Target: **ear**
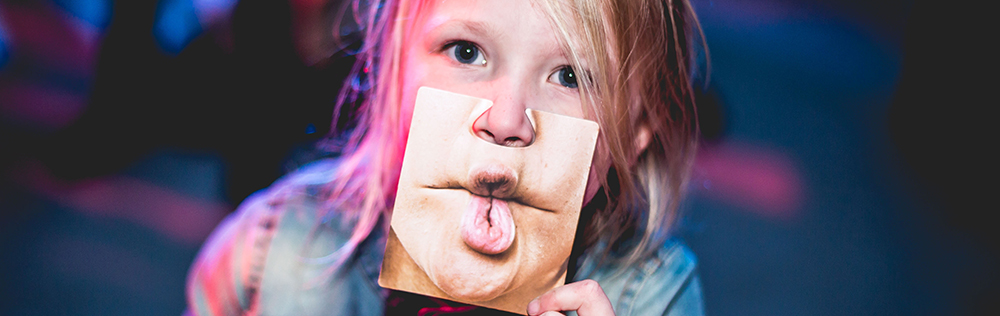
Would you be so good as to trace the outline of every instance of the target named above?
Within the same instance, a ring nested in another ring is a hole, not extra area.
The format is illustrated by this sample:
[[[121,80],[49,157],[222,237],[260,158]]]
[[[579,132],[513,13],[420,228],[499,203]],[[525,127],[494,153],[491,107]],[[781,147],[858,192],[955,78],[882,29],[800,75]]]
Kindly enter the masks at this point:
[[[651,130],[647,123],[641,123],[637,128],[635,133],[634,146],[635,150],[634,157],[638,158],[647,148],[651,141],[652,135]]]

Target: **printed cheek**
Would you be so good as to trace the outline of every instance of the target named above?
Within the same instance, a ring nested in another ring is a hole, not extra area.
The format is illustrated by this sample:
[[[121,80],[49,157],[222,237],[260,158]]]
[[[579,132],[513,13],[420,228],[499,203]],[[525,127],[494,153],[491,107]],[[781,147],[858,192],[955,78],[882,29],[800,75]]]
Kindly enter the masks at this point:
[[[591,164],[584,196],[584,205],[588,204],[594,198],[601,187],[601,178],[607,176],[615,176],[613,175],[608,175],[608,172],[612,163],[611,159],[606,150],[602,150],[604,141],[602,140],[598,140],[596,145]]]

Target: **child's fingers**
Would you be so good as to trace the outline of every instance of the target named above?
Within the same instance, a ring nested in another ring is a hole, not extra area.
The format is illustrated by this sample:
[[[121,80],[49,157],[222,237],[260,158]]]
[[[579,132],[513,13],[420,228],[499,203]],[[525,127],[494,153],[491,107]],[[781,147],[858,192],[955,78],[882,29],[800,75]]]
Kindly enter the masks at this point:
[[[615,315],[610,302],[603,290],[597,282],[592,280],[583,280],[556,288],[540,296],[528,304],[528,312],[529,316],[538,316],[544,312],[555,311],[575,311],[581,316],[598,316]]]

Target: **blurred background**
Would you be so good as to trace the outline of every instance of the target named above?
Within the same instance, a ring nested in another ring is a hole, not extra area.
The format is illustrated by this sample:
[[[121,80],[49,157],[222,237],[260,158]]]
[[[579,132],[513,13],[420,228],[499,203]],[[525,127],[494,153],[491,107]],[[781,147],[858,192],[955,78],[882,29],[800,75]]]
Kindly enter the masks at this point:
[[[997,156],[988,152],[985,106],[994,68],[996,29],[987,25],[987,10],[972,3],[889,0],[692,0],[701,20],[711,55],[710,79],[699,97],[703,141],[679,233],[698,255],[708,315],[998,315],[1000,239],[988,216],[998,210],[987,199],[998,175],[985,165]],[[312,145],[331,130],[336,94],[353,61],[348,48],[333,40],[330,31],[342,4],[335,0],[0,0],[0,315],[179,315],[183,310],[185,273],[212,228],[248,195],[317,156]]]

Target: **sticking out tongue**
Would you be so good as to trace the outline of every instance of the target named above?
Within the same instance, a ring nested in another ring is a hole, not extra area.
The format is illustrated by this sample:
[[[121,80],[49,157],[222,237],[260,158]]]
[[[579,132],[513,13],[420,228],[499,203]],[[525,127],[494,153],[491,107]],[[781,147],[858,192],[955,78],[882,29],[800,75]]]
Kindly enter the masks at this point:
[[[507,202],[502,200],[473,195],[469,205],[463,215],[461,225],[461,235],[466,244],[478,252],[491,255],[504,252],[511,246],[515,235],[515,227]]]

